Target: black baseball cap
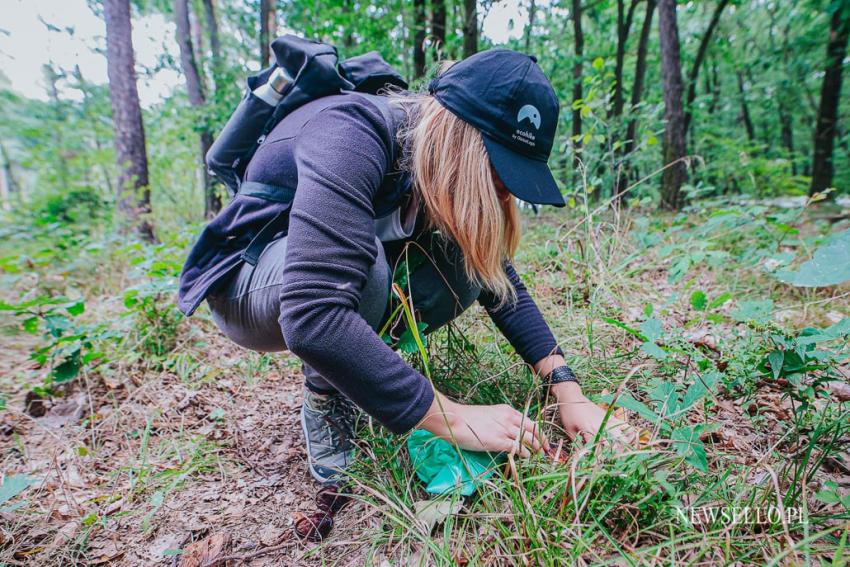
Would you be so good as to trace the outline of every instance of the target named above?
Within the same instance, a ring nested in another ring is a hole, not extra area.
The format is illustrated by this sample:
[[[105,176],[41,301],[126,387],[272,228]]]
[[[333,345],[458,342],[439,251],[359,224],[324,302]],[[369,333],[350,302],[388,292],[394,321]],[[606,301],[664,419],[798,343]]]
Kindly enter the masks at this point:
[[[564,207],[565,203],[547,163],[553,146],[558,119],[559,105],[553,88],[532,56],[506,49],[491,49],[476,54],[456,63],[429,83],[429,92],[448,110],[480,131],[491,162],[499,177],[510,192],[518,198],[531,203]]]

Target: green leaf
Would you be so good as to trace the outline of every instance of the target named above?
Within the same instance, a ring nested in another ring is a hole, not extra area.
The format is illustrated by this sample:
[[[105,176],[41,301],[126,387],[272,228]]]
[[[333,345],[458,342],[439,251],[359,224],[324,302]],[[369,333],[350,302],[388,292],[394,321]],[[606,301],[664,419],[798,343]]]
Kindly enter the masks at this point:
[[[40,481],[37,478],[26,475],[13,475],[7,477],[0,488],[0,504],[4,503],[21,493],[29,487]]]
[[[410,354],[415,353],[419,350],[414,336],[410,329],[406,329],[399,339],[398,348],[403,351]],[[422,333],[428,326],[428,324],[424,322],[417,322],[418,331],[423,342],[423,344],[427,344],[425,337]]]
[[[704,310],[707,304],[707,300],[706,296],[704,292],[699,290],[692,293],[690,299],[690,303],[694,310],[700,311]]]
[[[668,283],[677,283],[686,275],[691,265],[691,258],[689,255],[685,255],[673,263],[669,269],[668,278]]]
[[[55,382],[62,383],[72,380],[78,375],[81,368],[81,362],[80,351],[78,349],[69,354],[63,362],[54,367],[51,374]]]
[[[814,252],[812,259],[803,263],[796,272],[788,271],[777,272],[776,276],[779,280],[797,287],[822,287],[840,284],[850,279],[850,228],[834,235]]]
[[[647,341],[654,341],[659,339],[664,335],[663,327],[660,321],[654,318],[649,318],[642,323],[640,327],[641,332],[645,336]]]
[[[671,416],[677,413],[679,409],[679,398],[675,387],[670,381],[660,381],[649,394],[650,398],[654,404],[656,413],[662,416]]]
[[[73,316],[77,316],[83,313],[85,309],[85,304],[83,299],[72,304],[65,309]]]
[[[632,335],[644,341],[646,340],[646,337],[639,331],[615,319],[607,317],[602,317],[602,320],[617,327],[622,329]]]
[[[740,301],[736,310],[732,312],[732,317],[741,322],[750,321],[758,323],[764,323],[772,319],[772,313],[774,308],[774,304],[772,300],[768,299],[766,300],[744,301]]]
[[[721,306],[727,302],[732,298],[732,294],[728,292],[725,292],[713,300],[708,304],[708,309],[715,309]]]
[[[616,405],[637,413],[652,423],[656,425],[659,421],[659,416],[643,403],[637,400],[629,392],[624,392],[617,398]],[[607,394],[598,397],[601,401],[610,405],[614,399],[614,394]]]
[[[685,427],[673,430],[671,438],[672,438],[674,448],[679,454],[684,456],[686,462],[703,472],[708,472],[708,466],[707,457],[704,445],[699,438],[699,433],[701,426]]]
[[[653,146],[657,145],[658,141],[657,137],[653,135],[650,135],[647,139],[647,145],[649,146]]]
[[[653,358],[657,360],[662,361],[667,358],[667,353],[660,347],[653,342],[647,341],[640,346],[641,350]]]
[[[768,355],[767,359],[774,378],[775,379],[779,378],[782,372],[783,364],[785,356],[785,352],[781,350],[774,350]]]
[[[691,408],[697,402],[704,397],[707,393],[713,389],[721,377],[721,374],[717,372],[708,372],[697,378],[688,388],[681,403],[679,410],[684,411]]]
[[[23,329],[27,332],[31,334],[37,334],[39,330],[39,324],[40,320],[38,316],[33,316],[23,321]]]
[[[593,68],[597,70],[601,70],[604,66],[605,62],[603,58],[601,57],[596,57],[592,63]]]

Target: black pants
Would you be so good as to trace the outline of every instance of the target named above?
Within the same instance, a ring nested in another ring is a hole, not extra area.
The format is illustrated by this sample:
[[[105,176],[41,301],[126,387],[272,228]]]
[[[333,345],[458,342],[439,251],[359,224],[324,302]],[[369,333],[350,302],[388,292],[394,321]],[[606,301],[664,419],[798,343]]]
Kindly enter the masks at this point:
[[[427,323],[426,333],[430,333],[457,317],[477,299],[482,289],[465,276],[461,252],[456,246],[433,232],[427,232],[411,242],[389,242],[384,246],[378,241],[378,256],[370,271],[361,296],[359,312],[371,327],[377,331],[387,325],[392,309],[390,298],[394,270],[405,294],[410,296],[418,321]],[[280,305],[279,293],[285,277],[286,237],[269,244],[254,267],[246,263],[224,288],[208,298],[214,320],[225,335],[239,345],[252,350],[263,352],[283,351],[287,348],[279,325]],[[304,363],[303,367],[307,386],[321,394],[336,390],[317,372]],[[398,337],[406,327],[403,317],[389,324],[390,336]]]

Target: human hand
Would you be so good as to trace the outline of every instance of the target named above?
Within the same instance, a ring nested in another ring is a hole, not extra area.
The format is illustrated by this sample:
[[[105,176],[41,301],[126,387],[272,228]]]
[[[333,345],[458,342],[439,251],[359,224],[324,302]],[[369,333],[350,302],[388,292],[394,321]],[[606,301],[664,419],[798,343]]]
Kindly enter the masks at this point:
[[[584,396],[578,384],[574,382],[563,382],[550,387],[557,400],[561,420],[567,435],[572,439],[580,436],[586,441],[592,440],[601,428],[608,410],[604,409],[591,401]],[[604,427],[614,440],[626,444],[633,444],[636,440],[636,431],[621,420],[609,415]]]
[[[532,452],[538,453],[549,449],[548,443],[538,424],[521,412],[508,405],[466,405],[453,402],[438,392],[431,407],[420,426],[441,438],[456,443],[461,448],[473,451],[506,452],[517,454],[522,457],[530,457]]]

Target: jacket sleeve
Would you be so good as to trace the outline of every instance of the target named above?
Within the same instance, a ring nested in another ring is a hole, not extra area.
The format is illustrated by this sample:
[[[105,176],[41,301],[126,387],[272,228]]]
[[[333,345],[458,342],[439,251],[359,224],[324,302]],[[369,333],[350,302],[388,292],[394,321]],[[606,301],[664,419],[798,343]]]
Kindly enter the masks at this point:
[[[326,108],[311,119],[299,133],[295,153],[298,175],[297,189],[291,213],[281,299],[280,323],[287,347],[359,406],[395,433],[406,432],[423,418],[433,400],[433,389],[427,379],[408,365],[383,342],[357,311],[368,272],[377,255],[372,199],[389,164],[390,135],[379,111],[370,104],[351,102]]]
[[[496,325],[526,363],[532,365],[550,354],[563,354],[545,320],[510,262],[505,262],[505,271],[516,291],[517,298],[516,302],[498,306],[498,299],[488,290],[483,290],[478,299]]]

